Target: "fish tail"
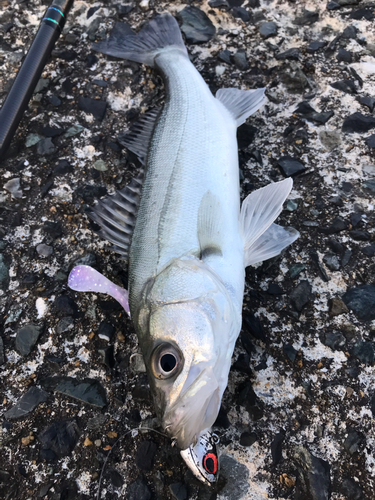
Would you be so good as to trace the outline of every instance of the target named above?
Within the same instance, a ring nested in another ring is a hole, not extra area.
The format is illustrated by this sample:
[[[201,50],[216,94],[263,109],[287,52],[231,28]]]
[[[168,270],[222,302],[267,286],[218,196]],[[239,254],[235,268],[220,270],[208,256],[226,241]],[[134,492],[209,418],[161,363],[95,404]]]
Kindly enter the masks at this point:
[[[110,36],[108,40],[94,44],[92,49],[112,56],[146,64],[153,67],[156,56],[164,49],[172,46],[178,49],[187,56],[187,53],[178,24],[174,17],[168,13],[158,15],[142,28],[138,34],[134,35],[126,35],[119,33]]]

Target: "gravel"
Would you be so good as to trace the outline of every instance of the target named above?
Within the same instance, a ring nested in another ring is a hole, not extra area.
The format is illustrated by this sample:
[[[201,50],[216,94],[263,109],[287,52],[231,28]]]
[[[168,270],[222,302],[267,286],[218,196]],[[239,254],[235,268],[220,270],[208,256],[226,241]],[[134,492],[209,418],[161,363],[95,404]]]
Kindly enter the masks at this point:
[[[374,375],[375,293],[375,222],[374,217],[375,131],[375,33],[373,4],[365,1],[304,2],[219,0],[180,2],[110,0],[104,3],[76,2],[0,169],[0,384],[2,388],[0,497],[9,500],[35,498],[85,500],[97,499],[101,472],[100,498],[158,499],[247,500],[296,498],[307,500],[362,500],[374,498],[375,478],[373,420],[375,413]],[[188,53],[213,92],[224,87],[250,88],[267,87],[267,104],[238,130],[242,198],[264,185],[293,175],[294,188],[277,223],[297,228],[302,236],[280,256],[246,270],[243,328],[236,346],[223,405],[214,429],[220,439],[221,473],[217,486],[209,492],[187,469],[170,440],[160,434],[148,383],[132,323],[114,301],[98,294],[73,293],[67,286],[67,277],[74,264],[92,265],[120,286],[127,286],[127,266],[95,232],[98,228],[87,216],[88,207],[101,197],[127,185],[143,168],[131,153],[121,147],[117,136],[129,130],[139,114],[163,102],[164,91],[159,76],[144,66],[94,53],[90,43],[107,38],[112,28],[130,34],[158,12],[168,9],[178,18],[187,41]],[[0,0],[0,99],[2,103],[46,8],[44,3]],[[137,430],[140,424],[152,430]]]

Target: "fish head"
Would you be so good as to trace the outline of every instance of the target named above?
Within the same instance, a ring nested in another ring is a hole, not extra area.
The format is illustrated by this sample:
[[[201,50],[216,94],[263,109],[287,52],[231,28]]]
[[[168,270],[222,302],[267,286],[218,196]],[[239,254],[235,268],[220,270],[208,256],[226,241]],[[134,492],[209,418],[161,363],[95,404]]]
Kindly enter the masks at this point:
[[[219,459],[217,446],[218,440],[217,436],[209,431],[199,434],[196,444],[191,446],[185,450],[180,451],[180,453],[185,462],[197,478],[206,484],[211,485],[217,481],[219,474]]]
[[[233,318],[230,301],[222,290],[217,290],[192,300],[154,306],[149,317],[149,340],[143,353],[157,412],[171,438],[177,441],[179,447],[183,450],[196,443],[200,434],[212,426],[219,412],[222,395],[226,387],[235,337],[232,333],[233,327]]]

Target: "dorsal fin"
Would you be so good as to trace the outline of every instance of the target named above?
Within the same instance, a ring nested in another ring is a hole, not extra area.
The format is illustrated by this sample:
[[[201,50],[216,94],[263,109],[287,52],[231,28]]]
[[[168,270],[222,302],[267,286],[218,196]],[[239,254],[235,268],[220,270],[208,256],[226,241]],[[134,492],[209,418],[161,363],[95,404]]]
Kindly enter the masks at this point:
[[[128,132],[120,133],[118,137],[118,142],[137,155],[142,163],[145,163],[151,139],[156,121],[162,108],[160,107],[155,107],[142,115],[134,124]]]
[[[143,175],[133,179],[128,186],[118,191],[113,196],[108,196],[96,204],[88,214],[92,220],[93,220],[102,227],[97,233],[102,237],[113,243],[112,249],[127,259],[139,204],[143,180]]]
[[[265,102],[265,88],[262,88],[254,90],[242,90],[234,88],[226,88],[224,89],[219,89],[216,94],[216,98],[225,106],[232,115],[236,122],[238,127],[245,122],[247,118],[258,110]]]

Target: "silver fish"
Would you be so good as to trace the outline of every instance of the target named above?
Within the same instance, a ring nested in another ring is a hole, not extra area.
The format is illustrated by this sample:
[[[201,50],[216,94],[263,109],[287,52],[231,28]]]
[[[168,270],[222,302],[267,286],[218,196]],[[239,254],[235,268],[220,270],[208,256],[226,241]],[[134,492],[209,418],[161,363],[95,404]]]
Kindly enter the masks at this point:
[[[111,55],[147,64],[155,68],[163,78],[167,90],[164,108],[143,116],[137,132],[124,136],[121,141],[145,162],[145,174],[142,190],[138,181],[95,205],[92,218],[101,225],[101,234],[114,244],[114,249],[129,260],[129,307],[142,350],[157,413],[165,429],[181,448],[184,459],[200,479],[210,483],[216,480],[218,467],[213,467],[212,457],[217,456],[216,447],[205,462],[211,438],[210,429],[218,414],[223,393],[227,385],[233,350],[241,327],[241,316],[246,266],[271,258],[295,240],[299,234],[293,228],[283,228],[273,223],[292,187],[291,179],[268,185],[250,194],[240,206],[240,193],[236,129],[265,102],[264,89],[253,90],[220,89],[214,97],[201,76],[190,61],[177,22],[169,13],[156,16],[135,36],[116,35],[96,45],[96,50]],[[81,267],[73,271],[69,284],[73,289],[102,291],[118,298],[121,291],[99,274]],[[127,297],[124,291],[121,301],[127,306]]]

